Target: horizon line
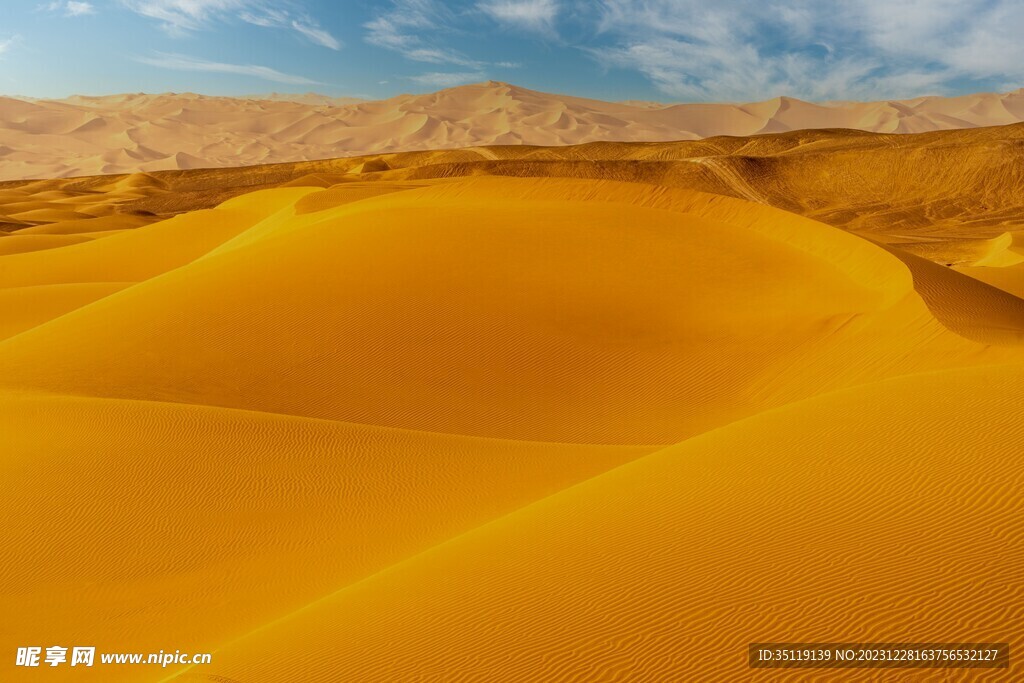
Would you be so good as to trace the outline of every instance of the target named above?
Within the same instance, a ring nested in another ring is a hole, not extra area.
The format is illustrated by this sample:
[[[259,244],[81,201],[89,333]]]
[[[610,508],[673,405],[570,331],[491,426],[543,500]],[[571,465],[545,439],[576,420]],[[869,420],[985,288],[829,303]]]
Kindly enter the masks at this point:
[[[387,97],[377,98],[362,96],[358,94],[344,95],[333,95],[314,90],[298,91],[276,90],[240,95],[232,95],[195,90],[154,92],[136,91],[93,93],[76,92],[58,97],[37,97],[8,93],[0,93],[0,97],[28,102],[62,102],[73,98],[96,99],[132,96],[192,96],[210,98],[250,101],[259,101],[276,96],[309,97],[320,97],[332,100],[356,100],[350,104],[369,102],[378,102],[405,97],[418,97],[485,86],[494,87],[508,87],[552,96],[619,104],[630,106],[634,103],[656,104],[663,107],[686,106],[733,106],[757,104],[779,100],[788,100],[811,104],[826,105],[834,103],[860,103],[864,104],[931,99],[956,99],[984,95],[1006,96],[1024,93],[1024,86],[1004,91],[978,91],[964,94],[946,95],[935,93],[893,98],[869,99],[841,99],[813,100],[782,94],[765,99],[741,101],[672,101],[637,99],[610,100],[568,93],[539,90],[506,81],[487,80],[419,92],[401,92]]]

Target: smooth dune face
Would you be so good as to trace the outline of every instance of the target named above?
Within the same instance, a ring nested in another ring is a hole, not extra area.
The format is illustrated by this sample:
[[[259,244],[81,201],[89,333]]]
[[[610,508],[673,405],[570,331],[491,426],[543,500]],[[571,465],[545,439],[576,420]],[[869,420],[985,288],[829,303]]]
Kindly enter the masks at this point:
[[[228,646],[219,653],[217,672],[231,680],[332,681],[339,675],[357,681],[436,680],[478,681],[764,680],[765,671],[747,669],[745,651],[751,632],[775,642],[830,640],[854,633],[867,642],[926,642],[947,634],[982,643],[1017,632],[1021,613],[1020,470],[1013,457],[1024,434],[1017,412],[1023,371],[1016,366],[907,377],[829,395],[750,418],[624,465],[375,574]],[[879,671],[861,670],[826,672],[829,680],[879,680]],[[885,680],[928,680],[936,671],[885,672]],[[316,667],[303,666],[301,649],[320,651],[324,660]],[[808,671],[774,671],[771,680],[806,680]],[[972,395],[972,409],[964,415],[963,395]],[[975,680],[970,672],[954,680]]]
[[[63,396],[4,393],[5,475],[22,483],[5,498],[4,513],[17,513],[17,524],[5,525],[2,585],[18,587],[3,596],[4,613],[23,616],[0,627],[4,647],[23,641],[92,642],[101,649],[202,651],[210,650],[365,576],[542,497],[651,451],[652,447],[570,445],[482,439],[190,405]],[[156,680],[162,677],[108,667],[52,673],[91,680]],[[39,544],[39,537],[73,535],[64,543]],[[5,681],[20,673],[3,662]]]
[[[1,503],[0,604],[0,649],[89,641],[103,652],[212,651],[213,664],[194,668],[103,667],[46,671],[54,680],[123,681],[734,681],[766,678],[746,667],[746,645],[755,641],[1008,641],[1019,650],[1023,601],[1019,406],[1024,369],[1019,174],[1021,126],[896,137],[851,132],[803,132],[716,141],[542,148],[515,146],[397,154],[261,167],[5,183],[0,189],[0,461],[10,485]],[[0,662],[0,680],[27,680],[37,674]],[[877,680],[877,671],[855,669],[842,679]],[[1017,662],[985,680],[1015,680]],[[928,670],[894,677],[930,681]],[[782,670],[772,680],[806,679]]]
[[[688,140],[723,135],[740,136],[819,128],[846,128],[885,133],[908,133],[1011,124],[1024,120],[1024,95],[1021,91],[1005,94],[984,93],[954,98],[929,97],[906,101],[811,103],[785,97],[750,104],[689,104],[615,103],[538,92],[499,82],[486,82],[423,95],[406,95],[375,102],[317,96],[254,96],[247,98],[208,97],[191,94],[80,96],[59,100],[24,100],[0,97],[0,180],[213,167],[232,167],[387,152],[492,145],[567,145],[598,141],[651,141]]]
[[[894,328],[892,307],[919,318],[928,313],[918,302],[916,315],[904,310],[913,287],[899,261],[847,234],[795,218],[787,233],[735,227],[728,209],[695,204],[704,217],[638,206],[651,191],[625,186],[621,202],[572,201],[590,185],[582,181],[481,179],[408,190],[295,216],[294,196],[307,206],[316,201],[316,189],[267,190],[251,196],[254,203],[278,200],[283,208],[187,266],[182,266],[8,341],[0,364],[9,385],[81,394],[192,403],[477,436],[582,443],[668,443],[731,418],[770,386],[773,401],[804,395],[806,387],[775,380],[785,366],[824,363],[837,384],[873,376],[874,362],[851,368],[854,347],[861,363],[872,353],[859,338],[862,327]],[[110,258],[101,252],[146,250],[138,240],[186,233],[165,222],[82,246],[90,262]],[[922,336],[900,331],[878,353],[911,355]],[[13,264],[46,278],[44,254]],[[838,267],[822,256],[845,248],[856,253]],[[50,364],[31,362],[41,343],[51,350]],[[246,195],[213,212],[244,211]],[[748,211],[775,214],[775,210],[745,204]],[[751,346],[769,350],[753,357]]]

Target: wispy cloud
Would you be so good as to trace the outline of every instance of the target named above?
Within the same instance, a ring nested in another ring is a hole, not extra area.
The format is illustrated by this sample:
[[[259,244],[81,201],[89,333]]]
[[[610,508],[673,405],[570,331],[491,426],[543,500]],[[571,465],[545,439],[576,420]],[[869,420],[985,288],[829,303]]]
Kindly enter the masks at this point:
[[[72,0],[67,0],[65,7],[65,12],[67,16],[78,16],[95,13],[95,8],[91,3],[87,2]]]
[[[301,76],[284,73],[266,66],[241,64],[234,64],[203,60],[183,55],[166,53],[158,53],[151,56],[142,56],[134,58],[137,62],[164,69],[183,71],[191,71],[229,74],[247,76],[273,82],[296,85],[319,85],[319,82]]]
[[[284,9],[268,6],[258,2],[251,2],[252,8],[238,13],[238,17],[247,23],[268,28],[291,29],[302,35],[312,43],[334,50],[340,50],[343,43],[328,31],[322,28],[316,21],[306,14],[297,15]]]
[[[455,50],[428,40],[424,36],[437,32],[444,32],[445,28],[454,25],[456,19],[447,6],[434,0],[392,0],[387,8],[363,26],[368,30],[365,37],[367,43],[397,52],[413,61],[437,64],[450,64],[472,68],[481,66],[480,62],[471,59]]]
[[[481,81],[485,79],[485,74],[481,72],[462,72],[458,73],[440,72],[432,72],[416,76],[407,77],[409,80],[419,85],[432,88],[448,88]]]
[[[4,39],[0,39],[0,56],[2,56],[10,50],[18,39],[17,35],[12,37]]]
[[[241,20],[254,25],[270,28],[285,25],[289,20],[289,14],[284,11],[272,8],[263,7],[258,10],[246,10],[239,12],[238,16]]]
[[[333,50],[341,50],[341,42],[327,31],[314,25],[298,20],[291,20],[291,27],[305,36],[314,43]]]
[[[695,0],[601,0],[597,29],[607,44],[580,46],[603,64],[638,70],[663,92],[679,99],[751,100],[785,94],[812,99],[861,99],[901,97],[952,90],[960,78],[993,79],[1012,82],[1024,80],[1024,4],[1014,0],[850,0],[841,4],[800,2],[754,4],[740,0],[717,0],[712,4]]]
[[[477,4],[477,8],[498,22],[520,28],[543,33],[552,33],[554,22],[559,11],[559,6],[557,0],[485,0]]]
[[[897,0],[884,4],[879,0],[862,0],[863,10],[853,21],[860,21],[872,45],[895,57],[935,65],[948,70],[951,76],[988,77],[1005,77],[1018,81],[1024,80],[1024,5],[1016,0],[930,0]]]
[[[164,30],[173,35],[179,35],[204,28],[214,21],[221,19],[230,12],[241,12],[255,4],[249,0],[121,0],[122,5],[143,16],[159,21]]]
[[[61,13],[65,16],[70,17],[74,17],[92,14],[96,13],[94,5],[90,2],[75,0],[56,0],[41,6],[40,5],[39,9],[55,13]]]
[[[455,12],[453,3],[443,3],[436,0],[391,0],[371,21],[364,24],[366,30],[365,41],[372,45],[394,51],[408,60],[432,64],[457,66],[478,73],[493,64],[469,56],[450,46],[454,39],[466,32],[462,22],[473,13]],[[423,77],[443,79],[444,73],[434,72]],[[509,61],[492,65],[508,67]]]
[[[313,43],[336,51],[342,47],[342,43],[328,31],[324,29],[311,17],[299,10],[282,8],[280,2],[274,3],[263,0],[120,0],[125,7],[143,16],[159,21],[163,29],[173,37],[208,28],[217,23],[229,22],[236,18],[247,23],[268,28],[275,28],[295,31]]]

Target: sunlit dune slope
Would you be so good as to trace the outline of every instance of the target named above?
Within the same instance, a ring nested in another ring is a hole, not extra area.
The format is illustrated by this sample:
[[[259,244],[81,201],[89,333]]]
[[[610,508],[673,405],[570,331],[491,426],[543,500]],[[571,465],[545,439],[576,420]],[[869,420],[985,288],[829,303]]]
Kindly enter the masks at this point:
[[[1020,640],[1022,537],[1020,506],[1021,470],[1013,457],[1024,436],[1018,413],[1022,367],[946,372],[898,379],[824,396],[756,416],[651,455],[566,490],[337,591],[219,650],[216,664],[173,680],[217,681],[554,681],[938,680],[937,671],[765,671],[746,668],[748,641],[832,641],[923,642]],[[1013,680],[1021,665],[1010,672],[942,671],[941,680]]]
[[[595,181],[478,179],[398,191],[329,208],[334,192],[300,188],[265,191],[232,200],[210,214],[240,217],[216,222],[222,232],[187,232],[187,226],[210,223],[204,213],[194,213],[93,243],[62,248],[46,263],[45,252],[13,256],[0,281],[24,287],[30,278],[66,281],[70,267],[85,277],[83,262],[122,281],[201,249],[205,256],[0,343],[0,368],[6,385],[81,395],[200,404],[487,437],[585,443],[669,443],[758,410],[832,388],[957,362],[994,362],[1003,356],[947,332],[920,302],[904,264],[859,238],[770,208],[721,197]],[[241,217],[267,216],[242,230]],[[137,252],[158,257],[158,263],[141,261]]]
[[[189,263],[251,225],[279,209],[277,204],[268,205],[257,195],[243,207],[228,204],[212,210],[188,213],[144,228],[118,231],[97,239],[56,249],[6,255],[0,267],[0,287],[111,281],[141,281]],[[297,199],[309,193],[311,189],[297,188],[275,190],[276,195]],[[7,238],[0,238],[0,242],[19,237],[20,233]]]
[[[0,652],[29,645],[92,644],[106,652],[213,651],[211,666],[54,668],[45,677],[103,682],[503,681],[878,680],[877,671],[849,671],[840,677],[750,673],[745,652],[750,641],[1008,641],[1021,649],[1020,387],[1024,376],[1022,125],[898,136],[830,130],[656,144],[599,143],[557,148],[506,146],[414,152],[263,166],[0,183],[0,464],[7,487],[0,501],[0,614]],[[27,681],[44,673],[15,666],[0,660],[0,680]],[[988,676],[951,675],[943,680],[1018,680],[1018,664]],[[935,681],[929,670],[885,678]]]
[[[35,642],[89,643],[106,650],[157,650],[207,651],[335,589],[559,489],[651,451],[652,447],[602,447],[486,440],[194,406],[7,393],[0,400],[0,427],[4,436],[3,478],[18,484],[8,489],[1,505],[5,538],[0,550],[0,609],[18,617],[0,626],[3,647]],[[153,680],[129,669],[110,669],[46,671],[56,679],[111,681]],[[3,662],[4,681],[17,674]]]
[[[0,308],[6,312],[0,319],[0,340],[13,336],[109,295],[131,284],[127,282],[76,282],[67,284],[63,283],[0,288]]]
[[[291,98],[272,96],[241,98],[213,97],[190,94],[137,94],[45,100],[26,100],[0,97],[0,179],[33,178],[236,166],[401,151],[460,148],[478,145],[568,145],[598,141],[659,141],[686,140],[725,135],[744,136],[815,128],[850,128],[885,133],[908,133],[1011,124],[1024,120],[1024,94],[1020,91],[1005,94],[983,93],[953,98],[927,97],[904,101],[809,103],[785,96],[749,104],[684,104],[672,105],[616,103],[541,92],[493,81],[421,95],[401,95],[387,100],[368,102],[310,96]]]
[[[919,291],[933,313],[948,328],[967,338],[986,343],[1014,345],[1024,344],[1024,301],[1014,291],[1014,273],[1020,273],[1011,267],[990,269],[1006,273],[1010,277],[997,278],[995,283],[989,284],[984,275],[977,277],[978,269],[972,268],[951,269],[909,253],[890,248],[909,267]]]

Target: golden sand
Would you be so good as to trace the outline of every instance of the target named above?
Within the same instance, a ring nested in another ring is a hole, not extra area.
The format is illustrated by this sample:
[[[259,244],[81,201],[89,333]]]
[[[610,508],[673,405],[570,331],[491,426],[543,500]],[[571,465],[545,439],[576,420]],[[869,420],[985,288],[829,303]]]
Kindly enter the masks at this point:
[[[0,430],[6,481],[0,583],[0,651],[33,644],[92,644],[102,651],[213,651],[213,664],[191,668],[105,667],[45,671],[53,680],[118,681],[683,681],[804,680],[805,674],[748,670],[745,645],[757,641],[1022,641],[1020,402],[1024,363],[1020,171],[1022,126],[902,136],[827,131],[663,144],[610,143],[559,148],[496,147],[255,167],[0,184]],[[877,670],[849,670],[829,680],[877,680]],[[4,665],[2,680],[26,680],[36,674]],[[928,680],[932,672],[903,671],[887,679]],[[984,680],[1019,678],[1017,664]]]

